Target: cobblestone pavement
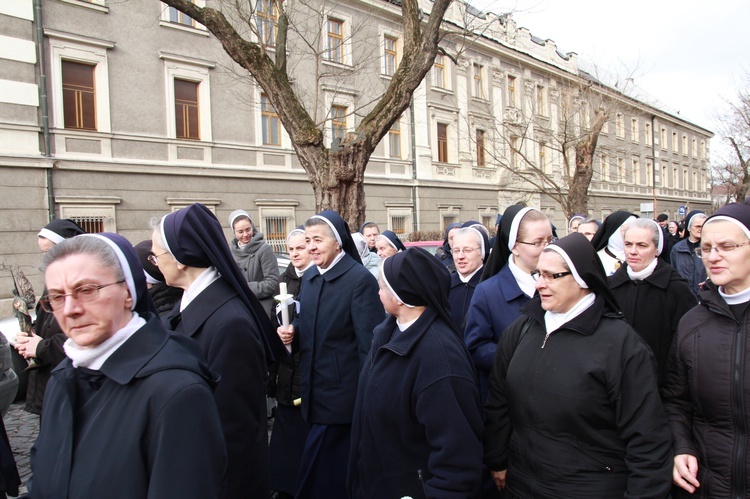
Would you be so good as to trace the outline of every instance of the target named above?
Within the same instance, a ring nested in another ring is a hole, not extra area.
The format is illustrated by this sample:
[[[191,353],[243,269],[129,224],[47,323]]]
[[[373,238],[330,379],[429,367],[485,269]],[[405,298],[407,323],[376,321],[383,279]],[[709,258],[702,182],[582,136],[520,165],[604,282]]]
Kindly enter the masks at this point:
[[[24,410],[24,402],[18,402],[11,405],[3,419],[7,434],[13,451],[17,466],[21,479],[22,485],[20,490],[21,494],[26,492],[26,483],[29,478],[31,473],[29,459],[29,453],[39,431],[39,417]]]

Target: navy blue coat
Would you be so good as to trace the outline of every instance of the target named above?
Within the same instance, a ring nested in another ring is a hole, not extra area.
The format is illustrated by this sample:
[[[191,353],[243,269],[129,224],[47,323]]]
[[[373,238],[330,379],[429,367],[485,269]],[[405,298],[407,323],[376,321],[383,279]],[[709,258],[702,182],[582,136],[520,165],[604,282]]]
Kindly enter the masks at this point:
[[[168,334],[159,323],[157,317],[153,317],[114,352],[100,369],[102,384],[76,414],[76,382],[79,369],[73,368],[71,360],[66,358],[53,371],[44,399],[45,416],[41,421],[40,434],[32,450],[31,460],[33,475],[29,497],[33,499],[90,498],[124,499],[145,498],[205,499],[218,497],[226,460],[218,413],[209,384],[215,382],[215,376],[208,370],[196,345],[188,339]]]
[[[432,309],[427,309],[416,322],[403,332],[398,329],[395,318],[391,317],[375,329],[373,345],[360,377],[351,442],[349,474],[349,491],[352,498],[397,499],[408,496],[415,498],[427,497],[462,498],[476,497],[481,484],[482,468],[482,414],[470,356],[460,337]]]
[[[497,274],[478,285],[475,291],[469,308],[464,336],[476,368],[482,401],[487,397],[488,380],[495,357],[496,349],[503,332],[520,314],[520,308],[530,300],[520,289],[507,263]]]
[[[295,331],[299,338],[302,403],[303,416],[309,424],[351,424],[359,373],[371,346],[373,329],[386,317],[379,299],[377,281],[367,269],[346,254],[342,259],[321,276],[316,266],[305,272],[299,297],[300,314],[295,324]]]
[[[451,274],[451,280],[449,294],[450,311],[454,324],[459,331],[463,334],[465,330],[466,320],[469,307],[476,288],[480,282],[482,277],[481,267],[467,283],[462,282],[458,272]]]
[[[686,238],[676,244],[672,249],[670,255],[670,261],[673,268],[687,280],[693,293],[697,296],[699,291],[699,285],[708,279],[705,267],[701,258],[694,254],[688,247],[688,238]]]
[[[228,452],[228,465],[222,497],[229,499],[267,497],[268,493],[267,476],[267,416],[265,387],[267,380],[267,367],[262,337],[252,316],[237,294],[221,277],[213,282],[190,303],[181,314],[181,319],[175,328],[176,332],[189,336],[198,342],[206,358],[209,368],[221,376],[215,395]],[[179,305],[163,319],[169,324],[179,312]]]

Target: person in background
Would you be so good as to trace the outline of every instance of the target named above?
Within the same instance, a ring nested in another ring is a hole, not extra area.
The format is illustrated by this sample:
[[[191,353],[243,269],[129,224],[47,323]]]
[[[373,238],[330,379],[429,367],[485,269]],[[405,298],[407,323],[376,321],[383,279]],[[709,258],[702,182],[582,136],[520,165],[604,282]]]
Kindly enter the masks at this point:
[[[300,358],[302,415],[310,428],[303,452],[295,497],[299,499],[316,498],[346,498],[346,480],[352,419],[359,375],[371,346],[373,329],[386,317],[378,297],[378,281],[362,265],[347,224],[336,211],[327,210],[307,220],[305,227],[307,250],[316,266],[304,272],[299,298],[300,314],[292,325],[278,328],[277,332],[285,344],[294,344],[294,338],[298,335]]]
[[[577,232],[583,234],[591,242],[599,228],[599,224],[597,220],[592,218],[590,218],[580,222]]]
[[[463,339],[466,322],[466,317],[476,286],[480,283],[482,275],[482,268],[488,255],[488,241],[486,233],[473,224],[456,231],[453,240],[453,257],[457,272],[451,274],[448,302],[450,306],[450,314]]]
[[[490,250],[494,247],[495,243],[497,237],[500,232],[500,228],[501,224],[502,214],[498,214],[496,218],[496,223],[494,229],[494,233],[495,235],[489,239],[489,244],[488,248],[490,248]]]
[[[609,276],[614,274],[626,260],[622,237],[622,229],[626,226],[628,222],[639,218],[635,215],[626,211],[621,210],[612,213],[607,217],[591,241],[598,254],[603,266],[606,275]]]
[[[156,259],[151,251],[152,244],[151,240],[144,240],[136,245],[135,249],[144,272],[150,297],[159,316],[164,316],[170,312],[176,304],[180,302],[183,292],[181,288],[170,286],[165,283],[165,278],[159,269],[155,264]]]
[[[377,279],[379,275],[379,264],[382,259],[377,254],[377,252],[371,252],[363,235],[357,232],[356,232],[351,235],[360,256],[362,263],[373,275]]]
[[[190,337],[199,344],[210,369],[222,377],[214,393],[220,416],[227,450],[228,465],[221,494],[222,498],[230,499],[267,497],[269,493],[267,470],[268,437],[266,396],[267,366],[277,357],[289,355],[273,328],[265,311],[249,288],[245,275],[237,265],[227,244],[220,223],[212,212],[202,204],[196,203],[152,221],[152,249],[157,265],[169,284],[183,289],[184,293],[180,303],[163,319],[163,323],[177,333]]]
[[[668,222],[668,215],[662,213],[662,214],[658,215],[656,219],[657,224],[658,224],[661,228],[666,230]]]
[[[686,280],[675,269],[657,257],[665,246],[662,229],[650,219],[638,219],[628,223],[623,232],[623,237],[626,261],[609,279],[609,285],[624,315],[625,319],[639,334],[649,346],[654,354],[658,370],[658,380],[660,384],[663,380],[671,344],[680,320],[697,302]]]
[[[507,497],[601,498],[632,497],[666,498],[670,492],[671,450],[667,419],[658,393],[653,355],[632,327],[623,320],[615,299],[609,289],[601,263],[589,241],[580,234],[571,234],[543,249],[533,273],[538,294],[522,308],[522,314],[503,334],[491,374],[488,400],[485,409],[484,458],[499,489],[504,489]]]
[[[568,223],[568,233],[578,232],[578,228],[580,224],[586,219],[586,216],[581,214],[574,214],[570,219]]]
[[[26,360],[32,360],[33,369],[29,369],[28,381],[25,404],[25,410],[41,416],[45,391],[48,382],[52,371],[65,357],[63,345],[67,338],[57,322],[54,315],[44,310],[40,303],[36,305],[36,319],[32,325],[33,331],[30,335],[19,333],[16,339],[16,349]],[[83,229],[71,219],[56,219],[45,226],[38,234],[38,244],[41,251],[45,254],[57,244],[65,240],[86,233]],[[47,295],[46,288],[41,295]]]
[[[151,304],[142,267],[133,248],[125,238],[116,234],[80,235],[59,243],[45,254],[43,265],[47,293],[42,299],[42,306],[54,314],[60,327],[68,337],[64,345],[67,356],[53,371],[46,393],[39,435],[31,451],[32,477],[27,498],[183,498],[206,499],[218,497],[226,462],[225,450],[219,417],[212,391],[219,377],[208,369],[196,344],[190,339],[170,334],[164,329]]]
[[[669,233],[667,229],[668,221],[668,216],[665,214],[659,214],[655,220],[661,229],[663,234],[664,248],[659,254],[659,258],[669,264],[670,260],[671,245],[669,243],[668,237]]]
[[[359,232],[364,238],[367,243],[367,247],[371,253],[377,253],[377,249],[375,245],[375,240],[380,234],[379,226],[373,222],[365,222],[360,228]]]
[[[452,232],[458,229],[463,225],[459,222],[455,222],[448,225],[445,230],[445,238],[441,247],[436,250],[435,256],[451,273],[455,272],[455,266],[452,255],[452,240],[453,236]]]
[[[384,259],[406,249],[403,243],[396,234],[389,230],[386,230],[376,238],[377,255],[382,259]]]
[[[272,493],[271,497],[275,499],[290,499],[294,497],[296,482],[299,471],[301,458],[308,431],[307,426],[302,416],[301,407],[296,401],[301,397],[300,382],[300,369],[299,338],[293,338],[293,355],[280,358],[272,369],[269,389],[277,401],[277,405],[269,447],[269,482]],[[287,292],[297,300],[305,272],[315,265],[306,249],[305,230],[301,227],[293,230],[286,236],[287,248],[291,260],[280,281],[287,284]],[[296,303],[289,306],[289,320],[296,318],[297,309]],[[280,312],[279,304],[277,318]],[[372,254],[365,249],[368,255]]]
[[[670,355],[666,379],[662,387],[662,395],[672,431],[674,460],[673,481],[678,486],[671,497],[744,498],[750,495],[747,471],[750,467],[750,448],[748,444],[748,405],[750,401],[750,384],[747,379],[750,368],[750,306],[750,206],[743,203],[731,203],[717,210],[712,216],[698,222],[702,227],[700,244],[696,250],[705,265],[709,279],[699,291],[700,304],[689,311],[680,323]]]
[[[390,317],[375,329],[372,347],[360,375],[353,421],[348,480],[349,497],[362,499],[447,497],[463,498],[476,497],[482,480],[481,409],[470,356],[450,316],[448,300],[449,273],[433,256],[420,248],[410,248],[383,261],[380,276],[380,299]]]
[[[259,300],[270,319],[274,314],[274,296],[278,294],[279,273],[278,264],[272,247],[265,240],[263,234],[256,229],[248,213],[243,210],[234,210],[229,217],[229,226],[233,231],[235,236],[230,243],[231,252],[237,264],[244,274],[248,287]]]
[[[542,250],[553,240],[551,223],[543,213],[535,209],[512,204],[502,215],[501,229],[494,248],[482,270],[483,280],[475,289],[467,315],[465,333],[465,341],[472,355],[477,372],[481,399],[484,403],[487,392],[487,383],[498,343],[506,327],[514,321],[520,313],[520,308],[535,294],[534,283],[530,273],[536,268],[537,259]]]
[[[694,294],[697,296],[699,292],[700,286],[707,278],[707,274],[706,269],[700,257],[695,254],[695,249],[699,247],[701,242],[702,227],[707,217],[704,212],[697,210],[692,210],[687,216],[684,221],[687,229],[688,237],[677,243],[671,250],[670,259],[672,265],[682,276],[686,278]]]

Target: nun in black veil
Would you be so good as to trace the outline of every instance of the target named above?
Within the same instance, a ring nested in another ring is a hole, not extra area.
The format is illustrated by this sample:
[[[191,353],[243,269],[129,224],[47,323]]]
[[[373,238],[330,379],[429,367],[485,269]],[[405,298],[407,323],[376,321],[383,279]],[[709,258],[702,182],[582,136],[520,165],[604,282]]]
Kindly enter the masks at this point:
[[[168,285],[182,288],[184,293],[180,302],[164,319],[165,325],[176,332],[192,337],[201,347],[211,370],[216,372],[222,377],[215,392],[228,454],[228,467],[221,496],[228,499],[267,497],[267,415],[266,402],[267,364],[277,355],[287,355],[285,348],[271,326],[269,318],[249,288],[228,247],[220,223],[212,212],[202,204],[194,204],[163,217],[158,223],[153,223],[152,250],[157,265]]]
[[[372,348],[360,376],[352,435],[349,470],[349,495],[354,498],[445,497],[465,498],[477,496],[482,478],[481,447],[482,420],[481,409],[470,355],[453,323],[448,298],[450,275],[446,268],[431,255],[420,248],[410,248],[381,262],[380,299],[390,317],[375,329]]]
[[[499,489],[507,488],[507,497],[668,497],[671,483],[672,452],[668,426],[657,388],[655,362],[650,350],[633,328],[624,321],[593,246],[582,234],[574,233],[552,243],[543,250],[533,274],[538,294],[521,309],[522,315],[504,332],[492,370],[486,407],[484,446],[485,460]]]

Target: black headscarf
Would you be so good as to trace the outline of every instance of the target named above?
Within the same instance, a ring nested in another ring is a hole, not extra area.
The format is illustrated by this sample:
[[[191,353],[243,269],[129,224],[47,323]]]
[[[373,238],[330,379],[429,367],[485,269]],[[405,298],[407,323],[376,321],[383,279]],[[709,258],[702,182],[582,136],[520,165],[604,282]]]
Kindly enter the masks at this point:
[[[191,267],[202,268],[215,267],[221,276],[237,293],[250,312],[261,333],[266,351],[267,362],[272,362],[274,358],[283,358],[288,354],[269,318],[253,293],[249,289],[246,279],[237,265],[226,242],[222,227],[215,215],[206,206],[197,203],[164,216],[161,223],[167,249],[178,262]]]
[[[156,314],[156,310],[152,303],[148,291],[144,272],[135,249],[129,241],[121,235],[113,233],[98,233],[96,234],[84,234],[79,237],[92,237],[104,241],[113,250],[119,261],[123,271],[127,286],[133,300],[132,310],[142,317],[147,318],[148,313]]]
[[[338,213],[334,210],[328,209],[312,217],[313,218],[322,219],[332,230],[342,249],[358,263],[362,264],[360,256],[355,243],[351,236],[348,225]]]
[[[37,236],[48,239],[56,244],[60,243],[62,240],[71,238],[78,235],[84,234],[87,232],[71,219],[55,219],[42,228]]]
[[[724,206],[719,209],[704,222],[704,226],[709,222],[713,220],[731,219],[741,227],[750,240],[750,212],[750,205],[746,203],[731,203]]]
[[[406,250],[406,248],[398,236],[393,232],[389,230],[384,230],[380,235],[386,238],[394,248],[398,251],[402,251]]]
[[[433,310],[458,334],[458,330],[452,320],[450,310],[449,295],[451,277],[447,269],[428,252],[421,248],[411,247],[406,250],[384,260],[382,265],[383,279],[401,302],[413,306],[424,306]]]
[[[482,281],[486,280],[495,275],[506,265],[512,253],[511,250],[515,243],[520,225],[521,220],[525,214],[535,209],[519,205],[510,205],[504,212],[502,216],[500,230],[497,236],[491,253],[482,273]],[[513,244],[509,244],[512,238]]]
[[[607,247],[610,238],[622,225],[625,221],[631,217],[639,218],[637,215],[623,210],[619,210],[612,213],[608,216],[606,218],[595,234],[590,244],[592,244],[596,251],[599,251]]]
[[[705,216],[705,212],[701,210],[691,210],[684,219],[685,223],[686,230],[689,230],[691,221],[694,216],[700,214]],[[734,204],[736,203],[731,203]]]
[[[145,240],[134,246],[140,262],[147,276],[147,283],[149,276],[153,281],[165,283],[165,279],[159,268],[149,261],[148,257],[152,255],[152,241],[148,240]],[[150,283],[154,285],[154,282]]]
[[[452,262],[452,255],[450,246],[449,241],[449,234],[452,229],[457,228],[461,228],[462,224],[459,222],[453,222],[446,227],[445,231],[445,235],[443,244],[441,247],[447,259],[450,259]]]
[[[583,234],[577,233],[572,233],[552,243],[548,247],[564,257],[577,282],[579,277],[595,295],[603,297],[607,308],[613,312],[620,312],[620,308],[610,288],[600,259],[593,246]]]
[[[486,264],[490,254],[489,239],[487,229],[480,223],[476,221],[468,221],[463,224],[460,228],[471,228],[475,230],[480,235],[481,239],[481,245],[480,249],[482,253],[483,264]]]

